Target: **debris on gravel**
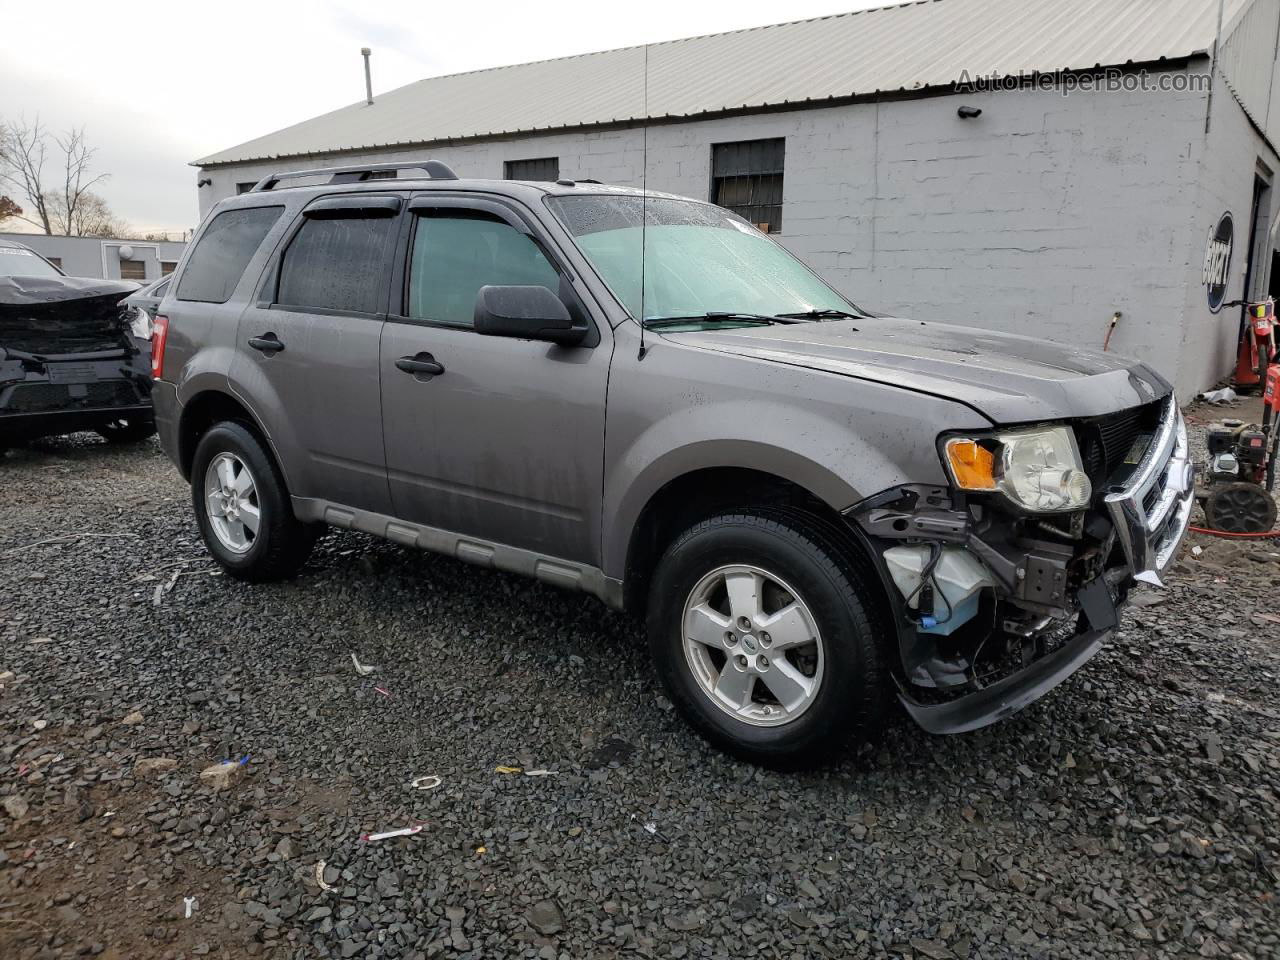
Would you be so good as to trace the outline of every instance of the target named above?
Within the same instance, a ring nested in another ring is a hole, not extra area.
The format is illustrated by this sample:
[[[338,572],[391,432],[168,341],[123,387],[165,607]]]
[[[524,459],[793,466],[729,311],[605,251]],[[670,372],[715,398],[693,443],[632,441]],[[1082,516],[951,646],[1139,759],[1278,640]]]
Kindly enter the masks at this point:
[[[73,436],[8,451],[0,467],[0,879],[0,957],[345,958],[524,957],[783,958],[1280,957],[1280,631],[1273,621],[1280,543],[1238,544],[1197,535],[1162,592],[1142,590],[1106,650],[1054,693],[1005,723],[965,736],[935,739],[898,718],[878,745],[851,749],[818,772],[785,775],[745,766],[709,748],[665,708],[648,663],[642,625],[581,596],[348,532],[330,531],[297,581],[252,587],[221,575],[198,540],[187,487],[152,442],[130,449]],[[370,844],[359,837],[408,826],[417,831]],[[425,771],[441,779],[433,790],[412,787]],[[504,766],[556,776],[497,775]],[[155,586],[174,583],[156,607]]]

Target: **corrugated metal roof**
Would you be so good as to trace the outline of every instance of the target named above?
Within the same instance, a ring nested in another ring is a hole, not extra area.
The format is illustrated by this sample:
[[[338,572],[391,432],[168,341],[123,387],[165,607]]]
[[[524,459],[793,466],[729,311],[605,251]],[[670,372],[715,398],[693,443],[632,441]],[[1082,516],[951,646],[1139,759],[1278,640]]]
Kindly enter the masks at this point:
[[[385,147],[625,121],[692,116],[723,111],[945,86],[969,76],[1090,68],[1186,57],[1210,51],[1217,27],[1220,0],[918,0],[900,5],[731,32],[426,79],[377,96],[372,106],[362,101],[200,159],[197,166]],[[1226,0],[1226,17],[1231,20],[1254,0]]]
[[[1251,119],[1269,135],[1274,133],[1269,115],[1276,64],[1276,40],[1280,22],[1280,2],[1270,0],[1250,6],[1235,24],[1225,20],[1218,55],[1219,68],[1232,92]]]

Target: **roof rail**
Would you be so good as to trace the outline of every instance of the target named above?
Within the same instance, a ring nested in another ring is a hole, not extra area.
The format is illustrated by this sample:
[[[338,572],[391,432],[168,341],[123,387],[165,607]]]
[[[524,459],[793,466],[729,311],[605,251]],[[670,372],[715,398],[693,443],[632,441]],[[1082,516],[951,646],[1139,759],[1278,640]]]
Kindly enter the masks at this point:
[[[393,175],[403,171],[415,170],[425,172],[430,179],[457,180],[456,174],[443,162],[435,160],[395,162],[280,172],[269,174],[253,186],[250,192],[261,192],[273,190],[281,181],[316,176],[330,176],[329,184],[369,181],[373,179],[403,179]],[[374,174],[391,172],[393,177],[375,177]]]

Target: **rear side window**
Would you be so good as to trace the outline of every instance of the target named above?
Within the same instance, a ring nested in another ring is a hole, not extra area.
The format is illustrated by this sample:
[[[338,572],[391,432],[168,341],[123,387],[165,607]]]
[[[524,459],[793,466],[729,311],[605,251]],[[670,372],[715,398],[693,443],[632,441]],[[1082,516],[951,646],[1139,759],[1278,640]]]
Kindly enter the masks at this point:
[[[177,295],[178,300],[217,303],[224,303],[229,300],[246,266],[271,228],[280,217],[283,206],[230,209],[216,216],[203,233],[192,251],[178,284]]]
[[[362,313],[378,313],[385,310],[388,260],[398,221],[393,217],[306,218],[282,258],[276,302],[282,305]]]
[[[478,291],[484,285],[540,285],[556,291],[559,285],[559,275],[534,241],[501,220],[479,212],[442,210],[436,215],[420,216],[416,222],[409,276],[408,316],[417,319],[427,319],[460,325],[472,325]]]

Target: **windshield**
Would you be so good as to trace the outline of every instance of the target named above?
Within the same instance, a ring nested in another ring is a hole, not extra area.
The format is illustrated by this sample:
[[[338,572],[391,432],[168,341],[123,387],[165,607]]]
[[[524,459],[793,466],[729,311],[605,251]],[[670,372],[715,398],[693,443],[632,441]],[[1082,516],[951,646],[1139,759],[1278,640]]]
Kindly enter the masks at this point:
[[[719,207],[693,201],[625,195],[555,196],[549,202],[590,262],[633,317],[642,317],[646,322],[666,318],[701,318],[709,314],[721,314],[707,322],[747,325],[761,321],[744,317],[722,316],[748,314],[767,317],[816,311],[859,311],[788,252],[745,221]],[[644,235],[643,298],[641,294],[641,240]]]
[[[39,277],[56,277],[61,276],[57,269],[28,249],[12,247],[0,246],[0,276]]]

